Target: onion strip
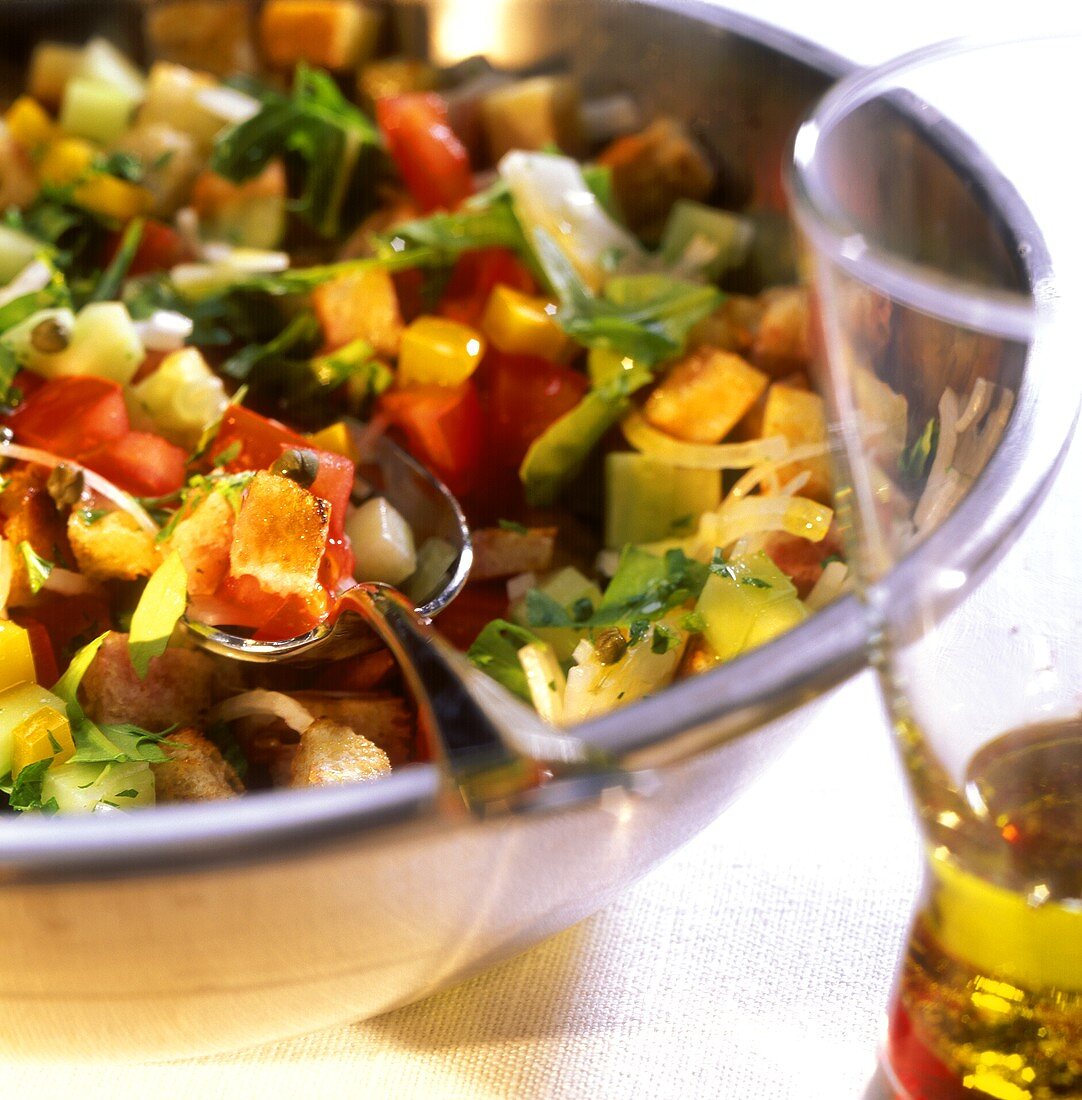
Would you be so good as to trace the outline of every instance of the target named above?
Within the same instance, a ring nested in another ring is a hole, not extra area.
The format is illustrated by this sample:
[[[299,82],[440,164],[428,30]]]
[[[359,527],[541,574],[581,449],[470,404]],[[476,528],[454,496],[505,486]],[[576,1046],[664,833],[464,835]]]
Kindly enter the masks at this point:
[[[65,458],[37,449],[6,441],[0,439],[0,457],[8,458],[50,468],[65,465],[82,472],[85,486],[132,517],[142,530],[156,536],[160,529],[150,516],[134,498],[100,475],[88,469],[72,459]]]
[[[700,444],[681,441],[649,425],[641,413],[634,411],[622,420],[621,427],[626,440],[639,451],[657,460],[679,468],[716,470],[743,469],[788,459],[789,445],[783,435],[739,443],[717,444]]]
[[[299,702],[283,693],[259,689],[255,689],[238,695],[224,701],[212,709],[208,716],[211,722],[231,722],[241,718],[256,716],[279,719],[300,735],[315,721],[312,714]]]

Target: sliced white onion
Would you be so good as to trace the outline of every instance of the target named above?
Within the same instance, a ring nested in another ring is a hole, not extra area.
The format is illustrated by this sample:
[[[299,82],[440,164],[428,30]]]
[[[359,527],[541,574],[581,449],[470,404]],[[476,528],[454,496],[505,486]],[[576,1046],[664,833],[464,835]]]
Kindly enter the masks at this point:
[[[227,699],[212,709],[208,716],[210,722],[231,722],[241,718],[256,716],[279,719],[300,735],[315,721],[313,715],[300,703],[290,696],[279,692],[256,689]]]
[[[260,112],[262,106],[257,99],[231,87],[221,84],[197,91],[196,98],[198,104],[228,123],[236,125],[245,122]]]
[[[826,536],[833,518],[833,509],[807,498],[772,495],[752,497],[734,501],[727,500],[717,512],[702,515],[696,539],[706,547],[726,547],[743,537],[763,532],[782,530],[817,543]]]
[[[179,312],[171,310],[155,310],[147,319],[135,322],[134,327],[145,349],[157,351],[172,351],[181,349],[194,330],[194,323],[192,319]]]
[[[506,584],[506,590],[509,603],[514,603],[523,598],[528,591],[537,586],[537,575],[533,572],[527,572],[509,578]]]
[[[805,444],[789,449],[782,459],[758,463],[741,476],[729,493],[729,499],[739,499],[747,496],[763,482],[769,480],[776,481],[776,474],[779,467],[823,456],[827,453],[827,444],[822,442]]]
[[[85,486],[132,517],[140,528],[156,536],[160,528],[134,498],[100,475],[82,466],[74,460],[57,456],[42,450],[0,440],[0,456],[43,466],[52,469],[62,464],[82,472]]]
[[[804,601],[809,610],[818,610],[838,597],[848,587],[849,571],[848,566],[843,562],[835,560],[828,563],[824,568],[818,580]]]
[[[52,279],[53,273],[50,267],[41,260],[34,260],[19,272],[0,292],[0,307],[4,306],[18,298],[44,289]]]
[[[524,673],[535,709],[542,719],[554,725],[559,725],[563,717],[563,704],[566,681],[563,671],[551,646],[544,642],[528,643],[517,651],[517,656]]]
[[[650,425],[640,413],[633,412],[621,421],[621,428],[626,439],[636,449],[652,458],[679,468],[716,470],[745,469],[758,464],[789,460],[790,448],[786,439],[781,435],[738,443],[708,444],[692,443],[676,439]]]
[[[43,589],[65,596],[75,596],[87,594],[97,590],[95,583],[82,574],[59,567],[54,566],[41,585]]]

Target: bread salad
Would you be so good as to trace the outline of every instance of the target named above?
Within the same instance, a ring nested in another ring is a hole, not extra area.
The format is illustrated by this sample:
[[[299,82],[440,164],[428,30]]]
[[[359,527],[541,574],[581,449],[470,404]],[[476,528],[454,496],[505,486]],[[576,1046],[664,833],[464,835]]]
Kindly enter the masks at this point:
[[[310,667],[244,665],[197,649],[182,624],[185,617],[262,639],[291,638],[328,619],[341,592],[360,579],[406,586],[448,548],[416,536],[388,498],[356,499],[357,468],[375,439],[388,432],[458,496],[471,522],[475,567],[466,588],[435,625],[476,664],[556,726],[571,725],[732,659],[793,626],[844,588],[847,572],[833,534],[823,408],[808,382],[807,295],[794,281],[776,216],[718,209],[712,155],[682,120],[643,117],[625,96],[585,103],[568,75],[514,77],[474,59],[443,72],[414,59],[371,59],[372,13],[358,4],[270,0],[261,9],[256,53],[232,50],[232,73],[159,60],[144,70],[106,41],[39,45],[0,129],[0,783],[11,811],[119,813],[161,802],[237,796],[247,790],[368,780],[427,755],[397,668],[383,649]],[[168,56],[169,24],[149,28],[156,54]]]

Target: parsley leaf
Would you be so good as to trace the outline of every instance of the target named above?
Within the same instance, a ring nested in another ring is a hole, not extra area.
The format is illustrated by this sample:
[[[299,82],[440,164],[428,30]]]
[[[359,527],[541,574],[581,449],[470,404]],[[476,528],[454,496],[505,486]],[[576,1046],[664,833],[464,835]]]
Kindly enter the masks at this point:
[[[566,609],[562,606],[551,596],[540,589],[535,588],[527,591],[525,598],[525,607],[528,626],[537,627],[562,627],[572,625],[571,617]]]
[[[39,810],[49,813],[56,812],[57,806],[54,798],[42,803],[43,784],[46,772],[53,761],[51,756],[22,767],[15,778],[9,798],[9,806],[16,811]]]
[[[487,624],[467,651],[467,658],[478,668],[527,702],[532,700],[525,673],[518,658],[518,651],[526,645],[538,642],[537,636],[527,629],[505,620],[496,619]]]
[[[29,586],[32,593],[36,594],[41,590],[55,566],[54,563],[39,556],[28,541],[22,540],[18,545],[18,549],[26,565]]]
[[[498,521],[498,527],[502,530],[522,535],[525,535],[529,532],[526,526],[518,522],[500,518]]]

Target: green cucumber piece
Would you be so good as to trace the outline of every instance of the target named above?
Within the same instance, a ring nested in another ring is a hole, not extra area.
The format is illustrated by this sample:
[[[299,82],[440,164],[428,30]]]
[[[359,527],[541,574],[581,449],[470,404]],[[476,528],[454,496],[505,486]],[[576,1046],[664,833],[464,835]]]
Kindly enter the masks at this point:
[[[740,266],[747,257],[754,235],[754,225],[749,220],[731,212],[715,209],[691,200],[683,199],[675,203],[666,225],[661,244],[662,257],[671,265],[686,259],[693,262],[700,248],[704,258],[698,266],[701,273],[714,281],[725,271]],[[687,250],[698,239],[690,254]]]
[[[141,761],[103,765],[99,763],[72,763],[54,764],[46,771],[42,786],[42,802],[55,798],[58,812],[91,812],[100,804],[126,810],[138,806],[153,806],[155,802],[155,789],[154,776],[149,764]]]
[[[134,104],[130,98],[115,87],[98,80],[77,77],[70,80],[66,85],[59,118],[60,125],[65,132],[97,143],[106,144],[118,139],[129,127]]]
[[[9,283],[44,251],[48,251],[48,247],[40,241],[26,233],[0,224],[0,284],[5,285]]]
[[[718,509],[721,502],[721,476],[718,470],[680,469],[641,454],[615,451],[605,457],[605,545],[610,549],[620,549],[624,546],[648,543],[689,534],[700,514]]]

